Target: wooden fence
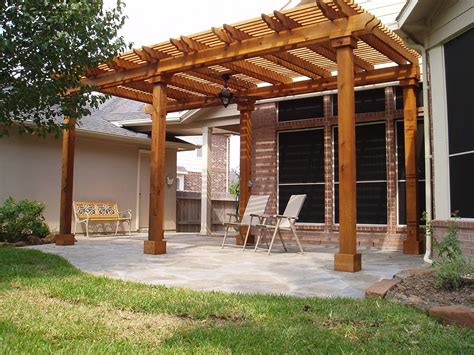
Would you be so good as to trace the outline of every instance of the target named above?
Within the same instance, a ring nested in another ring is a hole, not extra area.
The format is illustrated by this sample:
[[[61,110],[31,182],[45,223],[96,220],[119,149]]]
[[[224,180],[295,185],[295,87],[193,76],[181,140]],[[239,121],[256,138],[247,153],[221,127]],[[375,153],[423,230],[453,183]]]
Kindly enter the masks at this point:
[[[177,232],[192,232],[199,233],[200,231],[201,217],[201,193],[197,192],[181,191],[177,191],[177,211],[176,215],[177,223]],[[212,193],[212,232],[224,231],[223,222],[228,218],[226,213],[235,213],[236,211],[237,203],[234,196],[224,193]]]

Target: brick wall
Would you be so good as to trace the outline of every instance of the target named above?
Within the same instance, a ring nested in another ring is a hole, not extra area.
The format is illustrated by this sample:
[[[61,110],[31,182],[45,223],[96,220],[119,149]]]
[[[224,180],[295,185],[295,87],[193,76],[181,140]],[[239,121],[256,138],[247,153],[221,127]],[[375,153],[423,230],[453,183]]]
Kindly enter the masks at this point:
[[[315,128],[324,127],[325,161],[325,224],[308,224],[298,226],[300,238],[305,242],[321,244],[337,244],[339,226],[333,222],[333,157],[332,149],[333,133],[332,126],[337,125],[337,116],[332,116],[332,97],[328,94],[324,99],[324,117],[319,118],[282,122],[277,122],[277,112],[275,103],[268,103],[257,107],[252,119],[253,129],[253,144],[252,179],[254,183],[252,194],[270,194],[270,199],[267,213],[275,213],[277,209],[277,131]],[[386,125],[387,162],[387,225],[357,225],[357,237],[359,246],[368,246],[388,250],[402,250],[403,239],[406,235],[406,226],[397,225],[397,188],[396,155],[395,124],[396,120],[403,119],[403,110],[396,109],[394,98],[394,89],[388,86],[385,90],[386,104],[385,111],[379,112],[356,114],[356,123],[384,121]],[[291,240],[290,235],[285,236]]]
[[[459,221],[458,224],[458,238],[460,241],[463,254],[472,258],[474,258],[474,221]],[[432,222],[433,230],[433,236],[435,240],[440,240],[446,235],[448,231],[448,227],[450,222],[445,220],[436,220]]]
[[[228,192],[228,175],[227,171],[228,165],[228,137],[225,135],[212,135],[212,165],[211,182],[212,192]],[[201,192],[202,184],[201,172],[188,172],[188,174],[184,175],[184,190],[186,191]]]

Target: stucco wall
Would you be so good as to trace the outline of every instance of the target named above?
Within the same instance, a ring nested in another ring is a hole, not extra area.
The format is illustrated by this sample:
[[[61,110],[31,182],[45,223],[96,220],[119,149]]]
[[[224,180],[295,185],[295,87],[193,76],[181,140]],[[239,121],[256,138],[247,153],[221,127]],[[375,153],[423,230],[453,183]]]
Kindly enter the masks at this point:
[[[25,135],[13,134],[9,137],[0,139],[0,204],[10,195],[16,199],[32,199],[46,203],[45,217],[52,231],[57,231],[59,226],[60,183],[61,175],[61,141],[53,138],[44,139]],[[85,137],[79,135],[76,139],[76,153],[74,183],[74,200],[107,201],[117,201],[120,210],[131,209],[133,218],[132,225],[132,230],[136,230],[137,206],[137,187],[138,152],[140,147],[135,144],[130,144]],[[173,154],[168,154],[167,165],[167,174],[172,175],[172,171],[176,172],[176,163],[175,150],[166,150]],[[175,208],[170,208],[170,212],[165,214],[166,226],[169,228],[175,225]],[[166,192],[165,197],[165,206],[176,206],[176,194]]]

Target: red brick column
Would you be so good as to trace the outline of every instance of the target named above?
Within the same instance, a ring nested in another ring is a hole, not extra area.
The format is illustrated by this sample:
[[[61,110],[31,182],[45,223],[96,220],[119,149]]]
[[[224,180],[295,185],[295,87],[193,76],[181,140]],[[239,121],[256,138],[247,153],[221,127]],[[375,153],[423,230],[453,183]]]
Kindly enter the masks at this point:
[[[332,232],[334,223],[333,214],[333,165],[332,142],[332,130],[330,117],[332,117],[332,103],[330,95],[325,95],[324,98],[324,159],[325,193],[325,219],[324,232],[327,233]]]

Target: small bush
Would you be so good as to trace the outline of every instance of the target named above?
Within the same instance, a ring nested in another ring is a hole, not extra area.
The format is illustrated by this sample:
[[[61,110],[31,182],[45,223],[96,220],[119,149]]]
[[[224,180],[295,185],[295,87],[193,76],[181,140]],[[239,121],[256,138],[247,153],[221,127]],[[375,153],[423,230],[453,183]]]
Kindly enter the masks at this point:
[[[436,287],[456,290],[463,286],[463,277],[468,274],[472,273],[474,270],[474,265],[471,260],[467,260],[463,257],[460,242],[458,238],[458,227],[457,214],[453,213],[453,218],[448,225],[448,234],[440,241],[435,241],[434,247],[438,254],[436,259],[433,264],[436,270],[435,274],[436,280]]]
[[[8,242],[26,241],[29,235],[33,235],[42,238],[49,234],[49,229],[45,221],[43,214],[45,207],[44,203],[40,203],[30,200],[22,200],[17,202],[10,196],[0,208],[0,240]]]

